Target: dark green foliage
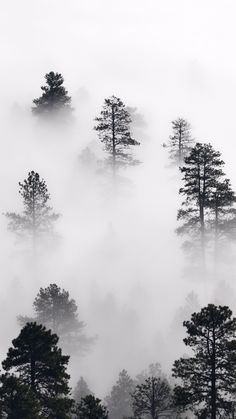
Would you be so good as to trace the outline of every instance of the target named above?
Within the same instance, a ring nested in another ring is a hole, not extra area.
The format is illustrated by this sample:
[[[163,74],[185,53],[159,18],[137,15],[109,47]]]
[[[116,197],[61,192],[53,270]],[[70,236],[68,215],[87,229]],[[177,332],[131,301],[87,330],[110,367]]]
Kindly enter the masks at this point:
[[[32,112],[37,115],[49,116],[56,115],[60,112],[60,117],[62,111],[67,113],[72,111],[70,106],[71,98],[68,96],[67,91],[63,85],[64,81],[62,74],[51,71],[45,75],[46,82],[46,86],[42,86],[41,89],[43,91],[42,96],[38,98],[33,100],[35,106],[32,108]]]
[[[210,304],[197,313],[193,313],[190,321],[185,321],[184,324],[187,330],[187,336],[184,340],[185,344],[192,349],[193,353],[192,357],[181,358],[174,362],[173,371],[174,377],[181,379],[182,385],[175,387],[175,398],[176,402],[181,409],[191,408],[198,416],[205,414],[212,419],[229,413],[235,396],[236,364],[236,319],[232,317],[232,311],[227,307]]]
[[[64,349],[70,353],[79,351],[83,352],[87,350],[94,341],[94,338],[88,338],[82,333],[85,326],[83,322],[78,319],[78,308],[74,299],[70,299],[69,292],[62,289],[55,284],[51,284],[45,288],[40,288],[39,292],[34,301],[33,304],[35,315],[32,319],[22,316],[17,317],[22,327],[27,321],[34,321],[45,326],[60,337],[60,343]]]
[[[78,419],[108,419],[108,412],[105,406],[102,405],[100,399],[96,398],[92,395],[88,395],[82,399],[78,405]]]
[[[171,395],[171,390],[169,385],[166,379],[153,377],[148,377],[143,384],[137,385],[134,392],[132,396],[133,400],[133,405],[134,417],[143,418],[147,416],[153,419],[157,419],[161,412],[171,407],[172,400]]]
[[[33,171],[28,173],[28,177],[22,182],[24,183],[19,182],[19,192],[23,200],[24,209],[23,214],[9,213],[5,214],[9,221],[8,228],[21,237],[28,237],[32,238],[34,243],[39,238],[53,232],[53,223],[58,219],[59,215],[52,212],[52,208],[48,204],[50,197],[45,181],[41,179],[39,174]]]
[[[20,379],[15,376],[7,374],[3,374],[0,379],[1,384],[0,391],[0,400],[1,418],[6,417],[9,419],[36,419],[41,418],[40,411],[40,405],[35,395],[29,386],[23,383]]]
[[[193,144],[193,139],[191,136],[191,126],[186,120],[182,118],[177,119],[172,121],[172,125],[173,135],[170,136],[170,142],[169,146],[170,150],[170,158],[174,164],[181,165],[183,162],[185,157],[188,155]]]
[[[112,159],[113,169],[117,164],[134,162],[129,152],[130,145],[131,146],[140,144],[131,137],[130,129],[131,119],[129,112],[121,100],[114,96],[109,97],[111,98],[105,99],[105,103],[101,112],[101,116],[96,118],[97,125],[94,128],[98,133],[100,139],[105,144],[105,148],[111,157]]]
[[[128,374],[126,370],[122,370],[119,375],[119,377],[116,383],[112,388],[110,395],[106,397],[105,401],[109,412],[109,419],[119,419],[124,417],[128,417],[132,415],[132,399],[131,394],[133,393],[135,386],[134,382]]]
[[[89,395],[93,395],[93,394],[89,388],[86,381],[85,381],[83,377],[80,377],[79,381],[78,381],[74,390],[73,395],[74,400],[78,403],[82,400],[81,399]]]
[[[65,403],[72,406],[72,402],[68,397],[70,390],[68,386],[69,375],[65,372],[70,357],[62,355],[61,350],[57,345],[58,341],[58,337],[49,330],[42,326],[35,323],[28,323],[21,331],[18,337],[12,341],[13,346],[8,351],[6,359],[2,363],[4,370],[9,371],[13,371],[25,385],[29,386],[40,403],[41,407],[45,412],[49,412],[47,417],[54,417],[55,409],[55,405]],[[54,413],[50,413],[52,410]]]

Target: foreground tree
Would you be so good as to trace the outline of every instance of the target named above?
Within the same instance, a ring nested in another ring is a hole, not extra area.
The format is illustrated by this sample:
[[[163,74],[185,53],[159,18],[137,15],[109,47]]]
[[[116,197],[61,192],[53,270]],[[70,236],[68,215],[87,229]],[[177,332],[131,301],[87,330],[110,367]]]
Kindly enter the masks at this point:
[[[187,330],[187,336],[184,340],[185,344],[193,350],[193,356],[188,358],[181,358],[174,363],[173,370],[173,376],[182,380],[182,385],[175,388],[175,396],[177,404],[184,409],[190,408],[198,417],[209,417],[212,419],[228,416],[232,411],[233,403],[235,398],[236,366],[236,319],[232,317],[232,311],[227,307],[210,304],[199,312],[192,314],[191,320],[183,323]]]
[[[78,406],[78,419],[108,419],[108,412],[105,406],[102,405],[100,399],[96,398],[92,395],[88,395],[81,400]]]
[[[133,406],[134,416],[140,418],[144,417],[149,416],[153,419],[157,419],[159,416],[161,411],[165,410],[171,407],[171,390],[167,380],[160,378],[152,377],[148,377],[143,384],[137,385],[134,392],[132,396],[133,400]]]
[[[22,238],[30,238],[35,246],[37,240],[50,234],[51,236],[53,233],[53,225],[60,215],[54,213],[48,203],[50,197],[46,183],[37,172],[32,171],[28,173],[28,177],[22,182],[24,183],[19,182],[19,193],[23,200],[24,209],[23,214],[18,214],[13,212],[9,212],[5,214],[9,221],[8,228]]]
[[[177,119],[172,121],[172,127],[173,133],[170,137],[170,141],[169,145],[170,151],[170,158],[173,163],[179,165],[183,164],[185,158],[189,153],[194,141],[191,135],[191,128],[190,124],[186,120],[182,118]]]
[[[131,395],[134,391],[135,386],[134,382],[128,374],[126,370],[122,370],[119,375],[119,377],[116,383],[112,388],[110,395],[106,397],[105,401],[109,412],[109,419],[118,419],[126,417],[131,417],[132,413],[132,399]]]
[[[71,113],[72,109],[70,105],[71,101],[71,97],[69,97],[67,91],[63,85],[64,79],[60,73],[56,73],[52,71],[45,75],[46,85],[41,87],[42,92],[43,90],[42,96],[38,98],[33,100],[34,105],[35,105],[32,109],[33,114],[38,115],[51,117],[59,114],[59,115]]]
[[[41,409],[46,412],[50,418],[56,418],[58,413],[64,409],[64,415],[60,418],[67,419],[67,413],[72,405],[72,400],[68,398],[70,390],[68,384],[69,376],[66,372],[66,368],[70,357],[62,355],[61,350],[57,345],[58,341],[58,337],[49,330],[42,326],[35,323],[28,323],[21,331],[18,337],[12,341],[13,346],[8,351],[7,356],[2,365],[5,371],[9,372],[13,372],[16,376],[20,378],[21,382],[30,387],[35,396],[40,403]]]
[[[53,333],[59,336],[60,342],[64,349],[70,352],[70,353],[79,351],[83,352],[89,349],[90,345],[94,342],[94,339],[86,337],[83,332],[85,325],[78,317],[78,308],[75,300],[70,298],[69,292],[59,287],[55,284],[51,284],[45,288],[40,288],[39,292],[34,300],[33,305],[35,316],[31,318],[19,315],[18,320],[21,326],[25,325],[28,321],[34,321],[38,324],[43,324],[47,329],[51,329]]]
[[[131,137],[130,129],[131,119],[129,112],[121,100],[114,96],[109,97],[111,98],[105,99],[105,103],[101,112],[101,116],[96,118],[97,125],[94,128],[98,133],[100,139],[105,144],[105,148],[111,157],[113,168],[114,171],[118,164],[134,162],[129,152],[130,146],[139,145],[139,143]]]

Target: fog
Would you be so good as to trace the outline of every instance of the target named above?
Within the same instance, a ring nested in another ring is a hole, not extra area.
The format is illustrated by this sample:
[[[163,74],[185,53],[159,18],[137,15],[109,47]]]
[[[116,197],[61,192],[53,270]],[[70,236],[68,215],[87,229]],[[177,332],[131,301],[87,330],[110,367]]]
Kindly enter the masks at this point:
[[[55,227],[60,236],[60,243],[54,251],[45,249],[38,262],[32,261],[27,251],[15,243],[15,237],[7,231],[7,221],[3,214],[0,218],[1,295],[0,299],[1,359],[4,359],[7,349],[20,330],[15,318],[19,314],[32,314],[32,302],[40,287],[55,283],[69,291],[78,304],[80,317],[86,324],[86,334],[97,337],[97,341],[85,356],[72,357],[70,367],[72,386],[81,375],[87,379],[93,391],[100,397],[104,397],[121,369],[126,368],[132,376],[136,374],[153,362],[160,362],[168,375],[174,359],[185,350],[181,342],[183,335],[173,331],[176,314],[190,292],[195,291],[201,306],[213,300],[229,304],[235,315],[234,284],[235,265],[223,266],[216,277],[210,272],[207,278],[197,277],[188,267],[188,262],[181,248],[181,239],[174,233],[177,226],[176,216],[181,200],[178,195],[181,177],[176,169],[168,167],[168,154],[162,146],[171,133],[171,120],[180,116],[188,119],[192,126],[192,133],[196,140],[211,142],[215,148],[220,150],[226,163],[225,171],[236,189],[236,173],[234,165],[235,129],[236,60],[234,52],[236,31],[234,19],[236,8],[234,1],[151,0],[109,1],[56,0],[20,1],[2,1],[0,21],[1,71],[0,125],[1,129],[0,178],[0,212],[23,210],[17,183],[25,178],[30,170],[38,171],[46,181],[51,197],[51,205],[61,216]],[[114,186],[111,176],[99,169],[99,163],[86,168],[78,158],[88,145],[100,162],[106,157],[93,126],[95,117],[99,114],[104,98],[113,94],[121,98],[127,106],[136,107],[146,124],[133,127],[135,138],[142,144],[134,151],[141,164],[120,170],[118,184]],[[44,84],[44,75],[51,70],[61,72],[72,101],[74,120],[69,127],[41,127],[31,113],[32,100],[40,95],[40,86]]]

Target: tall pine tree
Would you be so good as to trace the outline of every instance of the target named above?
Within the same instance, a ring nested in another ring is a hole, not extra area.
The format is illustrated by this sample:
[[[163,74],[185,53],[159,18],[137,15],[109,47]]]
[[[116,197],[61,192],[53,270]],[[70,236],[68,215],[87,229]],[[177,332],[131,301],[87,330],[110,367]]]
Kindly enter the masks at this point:
[[[184,159],[189,153],[194,141],[191,135],[191,128],[190,124],[186,120],[182,118],[177,119],[172,121],[172,127],[173,133],[170,137],[169,150],[171,162],[180,166],[184,161]]]

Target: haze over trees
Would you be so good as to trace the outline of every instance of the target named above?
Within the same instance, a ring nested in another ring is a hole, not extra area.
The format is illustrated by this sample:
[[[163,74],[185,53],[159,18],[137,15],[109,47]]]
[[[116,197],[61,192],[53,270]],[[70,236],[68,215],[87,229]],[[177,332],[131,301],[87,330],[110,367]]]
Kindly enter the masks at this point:
[[[93,393],[89,388],[87,383],[83,377],[80,377],[80,378],[77,383],[73,392],[73,396],[74,400],[78,403],[84,398],[89,395],[93,395]]]
[[[179,118],[175,120],[171,121],[173,134],[170,137],[170,141],[168,146],[169,148],[169,157],[173,164],[179,165],[183,164],[185,158],[189,153],[193,145],[194,141],[191,134],[191,127],[188,121],[182,118]]]
[[[32,109],[33,114],[38,116],[49,117],[51,118],[56,116],[62,118],[62,116],[66,116],[71,115],[72,110],[71,105],[71,98],[68,94],[68,92],[63,85],[64,81],[63,76],[59,73],[51,71],[45,75],[46,85],[42,86],[41,89],[43,92],[41,96],[33,100],[34,105]]]
[[[122,101],[114,95],[106,99],[99,117],[95,118],[97,124],[94,128],[98,133],[98,135],[102,143],[104,143],[105,149],[108,152],[112,166],[114,171],[120,165],[129,163],[130,164],[134,163],[135,161],[130,153],[130,146],[140,145],[138,141],[132,138],[130,130],[130,125],[132,121],[129,112]]]
[[[173,376],[181,380],[181,385],[175,386],[175,394],[176,404],[183,410],[191,409],[197,417],[208,418],[215,419],[219,417],[233,417],[235,398],[236,362],[236,319],[232,316],[232,312],[227,306],[217,306],[210,304],[206,307],[202,308],[200,312],[193,313],[190,320],[183,323],[186,328],[187,336],[184,340],[185,345],[189,347],[192,351],[192,356],[188,357],[183,357],[174,362],[173,371]]]
[[[27,239],[31,241],[34,248],[39,239],[55,237],[53,227],[55,221],[59,218],[59,214],[54,213],[52,208],[48,204],[50,197],[46,183],[37,172],[32,171],[28,173],[28,177],[23,182],[19,182],[19,193],[22,197],[24,209],[23,213],[19,214],[14,212],[7,212],[5,215],[9,221],[8,225],[8,229],[16,234],[19,239]]]
[[[134,391],[135,385],[134,381],[128,374],[127,370],[123,370],[119,373],[119,377],[115,385],[112,387],[111,392],[105,399],[106,404],[109,412],[109,419],[118,419],[122,418],[127,417],[127,418],[132,416],[132,396],[131,396]]]
[[[30,321],[34,321],[38,324],[42,324],[48,329],[52,330],[60,339],[60,345],[67,351],[72,354],[84,354],[89,348],[94,341],[94,338],[88,338],[84,333],[85,323],[79,320],[78,308],[74,299],[70,298],[69,292],[59,287],[55,284],[50,284],[48,287],[40,289],[33,303],[33,305],[35,316],[31,318],[19,315],[18,320],[21,326]]]

